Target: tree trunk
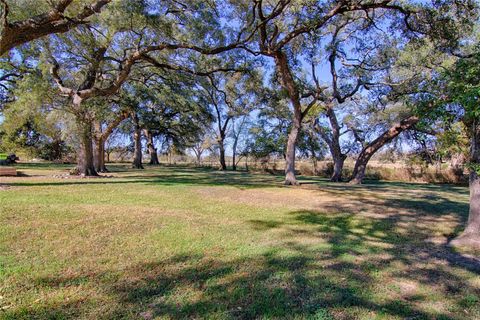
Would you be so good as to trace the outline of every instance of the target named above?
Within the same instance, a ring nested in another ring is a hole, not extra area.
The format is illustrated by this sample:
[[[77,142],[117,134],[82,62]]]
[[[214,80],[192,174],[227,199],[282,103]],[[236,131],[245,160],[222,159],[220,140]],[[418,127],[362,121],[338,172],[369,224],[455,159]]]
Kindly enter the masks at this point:
[[[105,161],[105,142],[102,137],[101,139],[96,139],[95,144],[96,149],[95,160],[95,167],[98,173],[99,172],[108,172],[108,169],[106,168]]]
[[[223,171],[227,170],[227,167],[225,157],[225,150],[224,143],[224,139],[223,137],[219,139],[218,143],[219,143],[220,162],[221,168],[219,168]]]
[[[285,178],[284,185],[297,185],[299,184],[296,178],[295,173],[295,158],[296,144],[297,140],[300,130],[300,121],[296,119],[288,136],[287,144],[285,162],[286,160],[285,174]]]
[[[198,167],[199,166],[201,166],[201,157],[202,153],[198,152],[197,154],[196,152],[196,158]]]
[[[315,154],[313,154],[312,157],[313,172],[314,176],[317,176],[318,174],[318,162]]]
[[[92,126],[90,122],[86,121],[80,121],[77,123],[79,131],[80,144],[78,152],[78,159],[77,170],[80,175],[89,176],[98,176],[96,169],[95,171],[94,160],[93,148],[92,139]]]
[[[147,146],[150,156],[150,160],[149,164],[152,165],[159,165],[160,163],[158,159],[157,149],[155,147],[154,142],[153,135],[150,130],[144,130],[145,135],[147,140]]]
[[[237,170],[236,156],[236,152],[238,140],[238,136],[236,136],[232,148],[232,170],[235,171]]]
[[[364,178],[367,165],[372,156],[381,148],[385,145],[390,142],[400,134],[404,131],[409,129],[415,125],[419,120],[419,118],[415,116],[411,116],[408,118],[403,120],[399,123],[395,124],[388,130],[381,135],[376,139],[364,147],[361,152],[356,161],[350,183],[353,184],[361,184]]]
[[[276,67],[280,77],[280,81],[283,87],[287,92],[293,106],[294,112],[291,131],[289,132],[288,137],[286,152],[285,180],[284,185],[299,185],[295,175],[295,159],[296,143],[301,129],[301,125],[303,118],[302,108],[300,100],[300,95],[293,76],[290,69],[285,53],[279,50],[274,55]]]
[[[340,131],[341,129],[339,124],[335,113],[332,106],[327,109],[326,114],[329,120],[331,126],[332,132],[332,136],[329,143],[328,143],[334,164],[334,169],[330,180],[333,182],[342,182],[342,174],[345,160],[347,156],[342,153],[340,142]]]
[[[105,130],[102,133],[102,122],[97,120],[93,121],[93,125],[94,131],[93,137],[95,142],[95,147],[94,162],[97,172],[108,172],[105,163],[105,144],[108,139],[113,131],[122,121],[128,117],[128,112],[121,112],[112,122],[106,126]],[[108,155],[108,163],[109,161],[109,153]]]
[[[472,131],[471,144],[470,173],[469,177],[470,199],[469,214],[466,228],[460,236],[451,241],[450,245],[457,246],[464,246],[479,250],[480,250],[480,125],[476,125]]]
[[[138,116],[136,113],[132,115],[132,119],[134,123],[134,158],[132,166],[136,169],[144,169],[142,163],[142,155],[141,134],[141,128],[139,124],[139,121]]]
[[[342,175],[343,171],[344,163],[347,157],[346,155],[340,152],[339,154],[332,154],[332,157],[334,162],[333,173],[331,177],[330,181],[335,182],[341,182],[342,180]]]

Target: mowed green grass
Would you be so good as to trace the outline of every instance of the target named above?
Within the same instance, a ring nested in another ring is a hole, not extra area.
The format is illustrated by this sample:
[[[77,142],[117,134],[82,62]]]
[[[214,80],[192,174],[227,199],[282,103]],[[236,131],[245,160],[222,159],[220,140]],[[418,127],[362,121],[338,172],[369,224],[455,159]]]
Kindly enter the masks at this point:
[[[0,319],[334,319],[480,319],[480,260],[475,256],[454,252],[446,246],[447,240],[462,230],[468,210],[468,189],[463,187],[378,182],[361,186],[330,183],[320,179],[304,179],[304,186],[297,188],[282,187],[280,177],[242,173],[224,173],[212,170],[168,167],[148,168],[142,171],[114,165],[110,178],[62,179],[54,176],[69,169],[65,166],[43,165],[20,165],[19,169],[27,176],[11,178],[0,177],[0,253]]]

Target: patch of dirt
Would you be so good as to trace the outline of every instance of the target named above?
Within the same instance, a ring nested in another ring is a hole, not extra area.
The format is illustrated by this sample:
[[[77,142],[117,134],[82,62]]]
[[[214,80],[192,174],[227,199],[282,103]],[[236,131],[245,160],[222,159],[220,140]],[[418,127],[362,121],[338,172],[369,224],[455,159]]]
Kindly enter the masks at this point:
[[[346,212],[367,214],[372,216],[381,215],[383,217],[390,215],[398,214],[398,209],[386,207],[383,200],[370,196],[353,197],[347,194],[343,195],[328,192],[320,189],[304,188],[286,188],[264,189],[238,189],[211,187],[200,187],[195,189],[195,192],[203,197],[229,202],[246,204],[258,207],[273,208],[284,208],[286,207],[298,210],[313,210],[330,213]]]
[[[399,287],[400,291],[400,292],[403,297],[412,296],[416,294],[418,290],[418,285],[415,281],[404,279],[397,281],[397,286]]]

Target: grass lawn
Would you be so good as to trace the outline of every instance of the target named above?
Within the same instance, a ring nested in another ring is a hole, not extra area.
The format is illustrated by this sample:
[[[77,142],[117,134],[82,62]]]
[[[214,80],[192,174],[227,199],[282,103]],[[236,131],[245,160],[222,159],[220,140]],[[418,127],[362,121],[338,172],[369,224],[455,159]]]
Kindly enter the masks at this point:
[[[301,188],[288,188],[281,185],[281,177],[212,171],[199,169],[159,167],[138,171],[115,165],[110,178],[64,179],[54,176],[67,170],[68,166],[42,165],[19,165],[24,177],[0,177],[0,262],[0,319],[9,319],[347,319],[480,319],[480,261],[478,257],[453,252],[446,245],[447,240],[462,229],[468,210],[468,189],[463,187],[380,182],[358,186],[330,183],[320,179],[307,181]]]

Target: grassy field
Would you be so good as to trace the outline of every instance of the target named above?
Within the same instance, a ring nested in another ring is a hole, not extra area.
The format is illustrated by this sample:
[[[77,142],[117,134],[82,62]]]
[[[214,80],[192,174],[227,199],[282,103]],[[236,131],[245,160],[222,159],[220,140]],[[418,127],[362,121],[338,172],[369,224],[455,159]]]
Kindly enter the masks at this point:
[[[480,258],[454,252],[446,246],[448,239],[460,231],[468,212],[468,191],[465,187],[378,182],[361,186],[328,183],[324,180],[305,180],[301,188],[289,188],[281,186],[281,177],[212,171],[198,169],[162,167],[136,171],[116,166],[108,178],[66,179],[59,177],[68,166],[38,165],[19,165],[25,177],[0,177],[0,238],[0,319],[7,319],[364,319],[480,319]]]

